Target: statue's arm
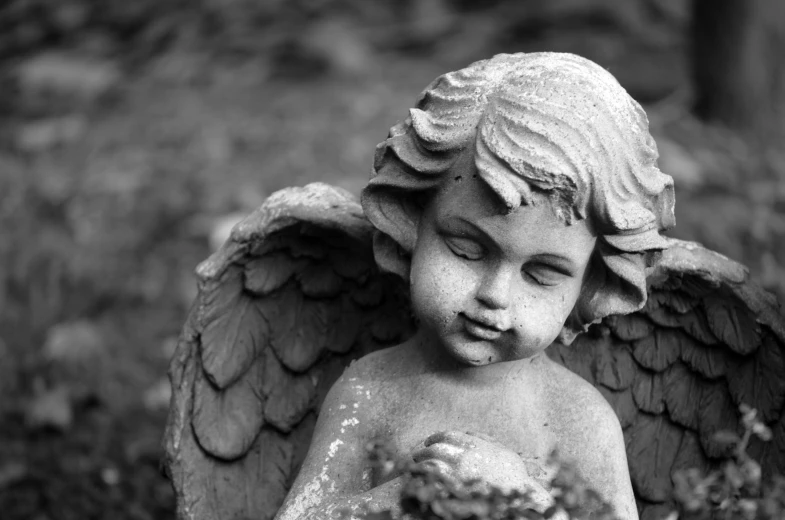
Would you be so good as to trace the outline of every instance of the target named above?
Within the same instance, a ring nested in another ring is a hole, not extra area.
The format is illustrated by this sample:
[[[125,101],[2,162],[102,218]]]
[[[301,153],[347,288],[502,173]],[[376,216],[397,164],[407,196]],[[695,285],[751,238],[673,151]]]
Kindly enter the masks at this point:
[[[333,386],[322,405],[310,448],[301,469],[275,520],[295,520],[341,518],[341,511],[361,512],[363,507],[372,506],[376,509],[394,509],[397,505],[401,488],[400,477],[372,488],[371,470],[365,448],[374,431],[367,425],[373,424],[373,411],[366,402],[364,386],[356,376],[356,365],[352,365]]]
[[[600,493],[606,501],[612,505],[618,518],[622,520],[638,520],[638,512],[632,487],[626,453],[624,437],[618,418],[613,410],[598,392],[593,402],[585,403],[584,410],[590,419],[586,421],[584,430],[585,440],[575,453],[566,452],[567,458],[576,462],[580,473],[594,489]]]

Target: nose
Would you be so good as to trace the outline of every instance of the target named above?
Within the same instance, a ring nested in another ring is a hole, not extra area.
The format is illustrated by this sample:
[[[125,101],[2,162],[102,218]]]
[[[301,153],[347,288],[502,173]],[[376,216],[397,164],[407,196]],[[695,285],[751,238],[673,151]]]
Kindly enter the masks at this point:
[[[477,290],[476,295],[476,299],[491,309],[508,309],[511,299],[511,288],[513,281],[513,274],[513,269],[503,265],[499,265],[485,273]]]

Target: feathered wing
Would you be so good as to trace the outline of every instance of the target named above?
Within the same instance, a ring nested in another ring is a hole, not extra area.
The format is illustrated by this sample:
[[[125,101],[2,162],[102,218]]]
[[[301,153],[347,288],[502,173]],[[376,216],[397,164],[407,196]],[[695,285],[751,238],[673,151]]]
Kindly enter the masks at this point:
[[[359,205],[348,192],[319,183],[277,192],[232,231],[231,240],[198,267],[199,295],[182,333],[170,370],[173,397],[165,435],[166,467],[176,489],[178,514],[180,520],[267,519],[274,517],[307,452],[319,407],[327,391],[351,360],[382,347],[402,340],[413,331],[407,298],[399,280],[379,272],[372,257],[372,230]]]
[[[744,267],[695,243],[672,240],[672,245],[648,274],[648,302],[640,312],[607,318],[567,347],[555,344],[549,350],[551,356],[595,385],[615,409],[623,427],[632,481],[643,519],[664,517],[673,486],[672,473],[692,467],[708,470],[717,465],[718,458],[728,454],[728,446],[713,438],[718,430],[740,431],[739,405],[744,403],[758,410],[760,416],[772,429],[773,439],[767,443],[756,441],[750,445],[750,454],[762,463],[764,476],[785,472],[785,323],[774,296],[750,283]]]

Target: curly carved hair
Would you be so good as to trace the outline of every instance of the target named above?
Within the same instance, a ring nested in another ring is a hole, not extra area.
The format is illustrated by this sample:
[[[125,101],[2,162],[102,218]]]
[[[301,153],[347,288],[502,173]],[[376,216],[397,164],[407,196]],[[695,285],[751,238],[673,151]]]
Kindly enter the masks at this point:
[[[534,195],[547,197],[559,217],[568,224],[587,218],[598,235],[593,264],[575,308],[559,339],[567,343],[590,324],[610,315],[631,313],[645,305],[647,291],[645,270],[657,252],[668,247],[660,232],[675,224],[673,180],[657,168],[657,147],[649,132],[646,114],[609,73],[594,63],[575,55],[558,53],[500,54],[438,78],[423,91],[409,118],[391,128],[389,137],[377,146],[372,176],[361,197],[365,213],[377,229],[374,239],[374,254],[380,267],[408,279],[411,255],[416,242],[423,197],[439,189],[462,151],[473,145],[476,170],[510,211],[522,204],[532,204]]]

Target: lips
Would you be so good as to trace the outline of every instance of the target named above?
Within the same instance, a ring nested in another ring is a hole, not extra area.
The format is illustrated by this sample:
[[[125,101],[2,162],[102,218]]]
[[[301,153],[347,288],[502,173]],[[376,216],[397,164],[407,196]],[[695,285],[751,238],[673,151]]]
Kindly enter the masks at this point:
[[[490,341],[500,338],[504,331],[496,326],[485,321],[480,321],[471,318],[463,314],[466,333],[478,339]]]

